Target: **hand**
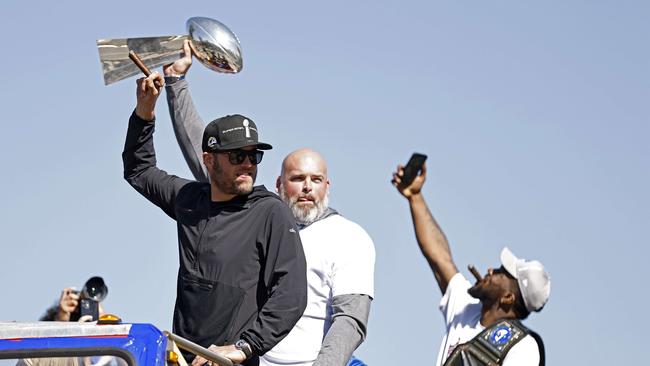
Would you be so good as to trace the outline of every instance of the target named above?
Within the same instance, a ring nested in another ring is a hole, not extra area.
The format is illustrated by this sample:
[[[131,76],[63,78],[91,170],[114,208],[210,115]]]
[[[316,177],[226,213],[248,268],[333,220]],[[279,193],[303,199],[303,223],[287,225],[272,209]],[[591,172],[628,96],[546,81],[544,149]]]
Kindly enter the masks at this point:
[[[208,349],[213,352],[217,353],[225,357],[230,359],[234,364],[239,364],[246,360],[246,356],[243,351],[237,349],[234,345],[220,346],[211,345]],[[193,361],[191,366],[202,366],[207,362],[211,366],[213,366],[211,362],[200,356],[196,356]]]
[[[81,316],[78,320],[78,322],[91,322],[93,319],[92,315],[83,315],[85,316]]]
[[[137,98],[137,103],[135,112],[137,116],[144,120],[150,121],[154,120],[155,116],[154,110],[157,99],[164,85],[164,79],[159,73],[155,72],[145,78],[141,78],[137,80],[137,90],[136,94]]]
[[[183,53],[181,58],[177,60],[173,63],[169,64],[163,66],[163,72],[165,76],[181,76],[186,74],[189,70],[192,64],[192,51],[189,40],[185,40],[183,44]]]
[[[398,164],[397,171],[393,174],[393,178],[391,182],[403,196],[410,200],[414,197],[420,194],[423,185],[426,179],[426,164],[423,164],[420,174],[416,176],[412,183],[408,187],[403,187],[400,185],[404,170],[404,166]]]
[[[59,303],[58,310],[54,320],[59,321],[69,321],[70,319],[71,313],[77,309],[79,301],[79,296],[73,288],[66,288],[62,291]]]

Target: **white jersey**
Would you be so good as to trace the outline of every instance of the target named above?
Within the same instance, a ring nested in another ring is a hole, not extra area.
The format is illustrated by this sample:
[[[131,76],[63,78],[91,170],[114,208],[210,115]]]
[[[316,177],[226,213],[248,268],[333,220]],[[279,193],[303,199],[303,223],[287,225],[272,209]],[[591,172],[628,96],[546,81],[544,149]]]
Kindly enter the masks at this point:
[[[440,304],[440,309],[445,317],[446,335],[442,341],[436,365],[442,366],[447,359],[458,345],[469,341],[486,328],[480,323],[481,307],[479,300],[469,295],[467,291],[472,285],[460,272],[452,277]],[[537,343],[532,336],[526,335],[523,339],[513,346],[507,354],[502,364],[504,366],[539,366],[539,351]]]
[[[339,295],[360,294],[374,297],[374,273],[375,251],[372,240],[361,226],[337,214],[320,220],[301,230],[300,234],[307,265],[308,301],[305,312],[287,336],[271,350],[260,358],[260,366],[277,365],[310,366],[315,360],[320,350],[322,342],[331,325],[332,298]]]

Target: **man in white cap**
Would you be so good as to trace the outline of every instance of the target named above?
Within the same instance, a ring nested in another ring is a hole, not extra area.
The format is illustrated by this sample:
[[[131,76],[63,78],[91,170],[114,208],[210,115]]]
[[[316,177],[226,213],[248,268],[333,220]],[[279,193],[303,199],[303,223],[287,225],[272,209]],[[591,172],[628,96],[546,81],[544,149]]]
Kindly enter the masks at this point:
[[[520,323],[533,311],[540,311],[548,300],[550,289],[550,277],[539,261],[529,261],[517,258],[507,247],[501,251],[501,267],[495,269],[489,268],[484,278],[470,265],[470,270],[477,280],[474,286],[459,272],[452,258],[447,239],[428,208],[421,192],[426,176],[426,165],[421,172],[409,185],[402,185],[403,167],[399,166],[393,177],[392,183],[404,197],[408,200],[418,243],[432,270],[443,295],[440,308],[445,318],[446,334],[442,342],[436,365],[441,366],[498,365],[513,366],[544,365],[544,347],[541,337]]]

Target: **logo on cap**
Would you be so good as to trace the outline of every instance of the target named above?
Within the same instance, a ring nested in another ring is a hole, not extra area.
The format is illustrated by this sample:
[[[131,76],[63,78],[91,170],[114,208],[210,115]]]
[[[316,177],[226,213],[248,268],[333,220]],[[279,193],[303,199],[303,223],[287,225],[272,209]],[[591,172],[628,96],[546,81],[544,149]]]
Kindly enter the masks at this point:
[[[207,145],[209,148],[213,148],[217,143],[217,139],[213,136],[210,136],[208,140]]]
[[[250,138],[251,137],[250,133],[249,122],[247,119],[244,119],[242,123],[245,129],[245,136],[246,138]]]

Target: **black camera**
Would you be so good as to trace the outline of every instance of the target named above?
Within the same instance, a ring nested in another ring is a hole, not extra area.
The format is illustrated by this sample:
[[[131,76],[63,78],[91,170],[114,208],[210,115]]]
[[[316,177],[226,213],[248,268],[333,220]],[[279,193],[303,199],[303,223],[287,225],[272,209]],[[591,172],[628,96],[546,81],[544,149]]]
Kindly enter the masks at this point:
[[[71,320],[77,320],[81,317],[88,315],[92,316],[92,321],[98,320],[99,316],[99,302],[103,301],[107,295],[108,289],[102,277],[96,276],[90,278],[85,284],[79,294],[80,296],[79,305],[77,311],[71,316]]]

